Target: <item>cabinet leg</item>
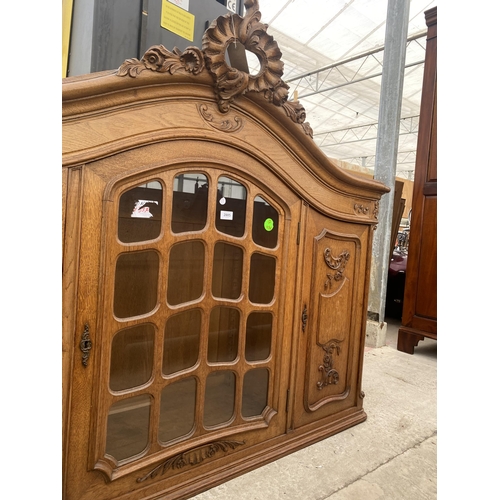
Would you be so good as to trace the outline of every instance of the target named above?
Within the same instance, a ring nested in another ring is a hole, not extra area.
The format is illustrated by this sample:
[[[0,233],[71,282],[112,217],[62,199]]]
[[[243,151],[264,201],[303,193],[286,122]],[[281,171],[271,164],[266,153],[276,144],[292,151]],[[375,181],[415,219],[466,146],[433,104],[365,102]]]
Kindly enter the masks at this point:
[[[418,345],[419,342],[425,338],[423,335],[417,334],[400,328],[398,332],[397,350],[410,354],[414,354],[414,347]]]

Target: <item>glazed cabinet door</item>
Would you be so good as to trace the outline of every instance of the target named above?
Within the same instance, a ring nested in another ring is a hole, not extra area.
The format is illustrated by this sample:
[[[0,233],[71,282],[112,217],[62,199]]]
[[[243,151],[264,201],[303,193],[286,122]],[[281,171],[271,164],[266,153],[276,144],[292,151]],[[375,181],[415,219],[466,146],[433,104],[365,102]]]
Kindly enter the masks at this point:
[[[168,487],[174,492],[160,498],[175,498],[175,485],[194,478],[200,481],[214,469],[229,464],[234,454],[286,432],[285,402],[289,368],[281,351],[290,347],[284,331],[291,330],[283,313],[288,293],[295,293],[284,281],[291,221],[296,215],[280,200],[243,175],[204,164],[152,169],[130,175],[120,159],[98,161],[83,168],[81,191],[81,246],[79,250],[79,280],[76,298],[75,341],[67,454],[65,499],[153,498]]]
[[[361,372],[364,338],[363,310],[367,306],[363,283],[366,278],[368,245],[371,230],[369,226],[336,221],[308,207],[304,227],[304,268],[302,286],[302,310],[295,389],[293,421],[292,427],[296,428],[335,415],[334,425],[341,427],[351,418],[366,419],[361,406]]]

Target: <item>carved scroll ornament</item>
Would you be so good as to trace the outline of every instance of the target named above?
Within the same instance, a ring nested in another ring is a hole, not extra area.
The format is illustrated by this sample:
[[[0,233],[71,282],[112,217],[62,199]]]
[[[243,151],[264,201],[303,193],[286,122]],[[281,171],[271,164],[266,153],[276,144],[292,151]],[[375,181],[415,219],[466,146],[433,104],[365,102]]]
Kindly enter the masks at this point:
[[[281,60],[282,54],[276,41],[267,32],[268,25],[260,23],[261,16],[258,0],[245,0],[244,4],[246,12],[244,17],[229,13],[214,20],[204,34],[202,40],[202,50],[196,47],[189,47],[182,53],[177,47],[171,52],[161,45],[152,46],[139,61],[135,58],[126,60],[117,71],[118,76],[135,78],[144,70],[173,74],[179,72],[186,72],[196,76],[207,69],[214,79],[215,92],[220,113],[226,113],[234,99],[248,92],[261,93],[267,101],[282,108],[290,119],[301,126],[306,134],[312,137],[313,133],[309,123],[305,122],[306,115],[304,107],[297,101],[288,101],[288,86],[282,79],[284,64]],[[229,45],[237,42],[241,43],[246,50],[256,55],[261,64],[260,71],[255,76],[230,66],[226,61],[226,51]]]
[[[234,450],[238,446],[244,445],[246,442],[234,441],[216,441],[200,446],[179,454],[167,460],[156,467],[144,476],[137,479],[137,482],[142,482],[148,479],[153,479],[158,475],[162,475],[170,469],[174,470],[184,468],[182,467],[197,465],[205,460],[213,457],[219,452],[226,452],[230,449]]]
[[[239,131],[242,127],[244,122],[242,118],[238,116],[235,116],[230,119],[220,119],[214,116],[214,113],[210,112],[208,107],[205,103],[198,106],[199,112],[203,119],[212,127],[218,130],[225,132],[235,132]]]
[[[338,371],[334,369],[334,354],[340,355],[340,341],[333,339],[324,344],[322,344],[321,347],[325,353],[323,360],[323,364],[319,366],[318,370],[321,372],[321,380],[316,383],[319,391],[328,385],[334,384],[338,384],[339,380],[339,375]]]

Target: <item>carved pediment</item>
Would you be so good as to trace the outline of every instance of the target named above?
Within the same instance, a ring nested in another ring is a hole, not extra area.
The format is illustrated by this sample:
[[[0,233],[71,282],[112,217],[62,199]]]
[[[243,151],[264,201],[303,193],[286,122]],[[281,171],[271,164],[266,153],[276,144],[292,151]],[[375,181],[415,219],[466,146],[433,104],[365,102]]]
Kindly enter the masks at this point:
[[[276,41],[267,32],[268,25],[260,23],[261,16],[258,0],[245,0],[244,4],[246,12],[244,17],[231,13],[218,17],[205,32],[202,39],[202,49],[191,47],[182,52],[176,47],[171,52],[161,45],[154,46],[147,50],[141,59],[128,59],[118,68],[117,76],[135,78],[145,70],[171,74],[184,71],[195,76],[208,71],[214,79],[214,90],[220,112],[227,113],[233,101],[240,96],[248,92],[260,93],[268,101],[278,107],[282,107],[291,120],[301,125],[305,133],[312,137],[313,132],[308,122],[305,122],[306,115],[304,107],[297,101],[288,101],[289,87],[282,79],[284,64],[281,60],[282,54]],[[233,67],[227,62],[226,55],[229,45],[240,43],[245,50],[255,54],[260,62],[260,69],[255,76],[244,70]]]

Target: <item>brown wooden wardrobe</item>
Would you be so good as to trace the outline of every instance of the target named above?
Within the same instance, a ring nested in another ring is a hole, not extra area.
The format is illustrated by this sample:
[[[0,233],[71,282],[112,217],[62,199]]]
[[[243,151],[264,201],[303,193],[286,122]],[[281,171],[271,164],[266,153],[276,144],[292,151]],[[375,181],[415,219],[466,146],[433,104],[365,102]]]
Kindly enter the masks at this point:
[[[397,350],[412,354],[420,341],[429,338],[437,340],[437,6],[424,12],[428,29],[417,147],[409,245],[403,306],[402,323],[398,333]]]

